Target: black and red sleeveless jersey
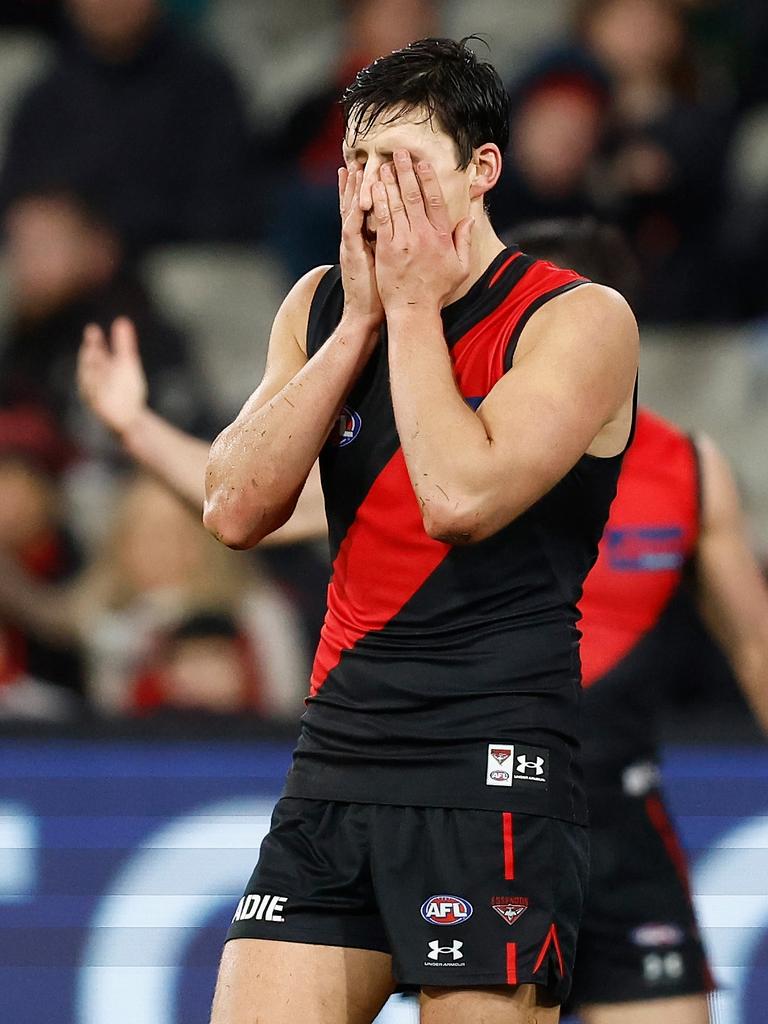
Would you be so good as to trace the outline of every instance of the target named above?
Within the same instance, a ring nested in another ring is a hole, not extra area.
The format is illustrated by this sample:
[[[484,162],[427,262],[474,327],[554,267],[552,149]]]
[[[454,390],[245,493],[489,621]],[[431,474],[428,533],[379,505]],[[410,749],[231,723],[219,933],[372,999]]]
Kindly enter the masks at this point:
[[[579,685],[577,606],[583,579],[594,560],[622,461],[584,456],[546,496],[501,531],[480,543],[454,547],[430,538],[425,532],[397,434],[390,395],[386,329],[382,328],[380,343],[345,404],[338,427],[320,455],[333,562],[327,613],[313,669],[310,697],[286,790],[287,795],[333,800],[517,810],[584,822],[585,814],[576,740]],[[443,324],[458,386],[467,403],[476,409],[511,365],[518,338],[527,320],[546,301],[585,282],[575,274],[509,249],[501,252],[467,294],[443,309]],[[310,310],[307,355],[313,355],[337,327],[344,303],[338,266],[322,278]]]
[[[582,708],[585,760],[590,767],[589,779],[599,785],[601,765],[606,779],[617,777],[616,770],[656,755],[655,712],[661,696],[657,688],[667,676],[665,667],[672,638],[667,635],[664,613],[679,586],[696,548],[699,532],[699,478],[697,452],[690,438],[669,422],[643,408],[638,414],[635,440],[626,455],[596,563],[585,582],[580,611],[582,677],[585,689]]]

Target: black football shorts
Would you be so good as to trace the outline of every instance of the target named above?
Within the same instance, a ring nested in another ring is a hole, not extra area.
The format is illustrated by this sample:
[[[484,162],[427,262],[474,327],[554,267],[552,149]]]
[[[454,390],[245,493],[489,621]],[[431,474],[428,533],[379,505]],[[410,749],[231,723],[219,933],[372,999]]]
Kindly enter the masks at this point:
[[[401,987],[485,986],[533,983],[545,986],[556,1001],[563,1001],[570,988],[577,933],[588,872],[588,838],[585,828],[554,819],[508,812],[332,802],[284,797],[277,805],[253,875],[236,910],[227,938],[256,938],[377,950],[392,955],[395,978]]]
[[[622,1003],[705,993],[715,989],[701,942],[690,895],[685,858],[658,791],[653,790],[637,798],[620,793],[590,793],[591,827],[591,865],[589,889],[578,941],[573,987],[569,1009],[588,1004]]]

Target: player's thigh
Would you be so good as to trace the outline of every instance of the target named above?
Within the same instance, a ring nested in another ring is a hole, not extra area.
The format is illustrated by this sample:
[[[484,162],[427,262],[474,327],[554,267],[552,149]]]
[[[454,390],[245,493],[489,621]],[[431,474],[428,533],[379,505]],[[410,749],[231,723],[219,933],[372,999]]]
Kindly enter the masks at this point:
[[[589,1006],[585,1005],[579,1009],[579,1016],[583,1024],[660,1024],[709,1024],[710,1020],[707,997],[701,994],[643,1001]]]
[[[236,939],[226,943],[222,957],[210,1024],[364,1024],[371,1024],[394,988],[390,955],[378,951],[256,939]]]
[[[540,985],[525,984],[512,987],[474,988],[448,988],[426,987],[422,990],[420,1006],[420,1020],[421,1024],[511,1024],[557,1024],[560,1017],[560,1008]]]

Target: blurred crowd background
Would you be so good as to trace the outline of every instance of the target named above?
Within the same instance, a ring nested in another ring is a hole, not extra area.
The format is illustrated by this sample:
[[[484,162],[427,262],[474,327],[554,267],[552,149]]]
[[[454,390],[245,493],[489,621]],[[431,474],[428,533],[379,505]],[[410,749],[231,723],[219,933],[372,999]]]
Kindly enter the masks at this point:
[[[209,439],[232,417],[261,376],[270,321],[288,286],[309,267],[338,259],[336,170],[340,162],[340,90],[361,65],[417,37],[476,34],[509,87],[514,108],[503,180],[490,201],[498,232],[538,218],[595,217],[623,228],[640,268],[635,304],[644,339],[642,399],[690,429],[706,429],[725,450],[739,475],[758,550],[768,553],[768,475],[765,462],[768,361],[768,3],[751,0],[282,0],[1,0],[0,16],[0,554],[34,579],[42,597],[31,616],[12,592],[0,595],[0,721],[79,720],[96,716],[295,720],[301,709],[324,603],[328,556],[320,541],[234,554],[211,541],[194,515],[154,481],[138,472],[79,402],[73,377],[82,326],[127,313],[137,323],[152,407],[185,430]],[[678,644],[688,647],[677,701],[685,711],[737,700],[723,663],[704,640],[690,606],[680,602]]]

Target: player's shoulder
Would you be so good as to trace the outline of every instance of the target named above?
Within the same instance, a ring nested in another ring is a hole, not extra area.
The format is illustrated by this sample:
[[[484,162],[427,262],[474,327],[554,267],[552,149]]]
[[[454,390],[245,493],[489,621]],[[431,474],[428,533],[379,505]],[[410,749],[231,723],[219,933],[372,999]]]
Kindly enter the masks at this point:
[[[280,317],[292,324],[297,337],[303,336],[306,332],[306,327],[311,307],[317,293],[322,283],[335,268],[330,265],[321,265],[310,270],[295,282],[283,301],[280,310]]]
[[[572,288],[557,297],[553,303],[547,303],[543,309],[551,305],[552,309],[559,311],[561,315],[566,315],[577,318],[577,322],[583,321],[585,325],[604,324],[625,330],[631,335],[637,335],[637,324],[631,308],[624,296],[611,287],[585,279],[579,287]],[[562,314],[566,309],[568,314]]]
[[[588,357],[598,352],[636,365],[639,351],[639,334],[636,320],[626,299],[612,288],[586,280],[577,287],[570,288],[544,302],[531,317],[521,339],[521,349],[542,345],[555,349],[568,349],[575,346],[581,356]]]

